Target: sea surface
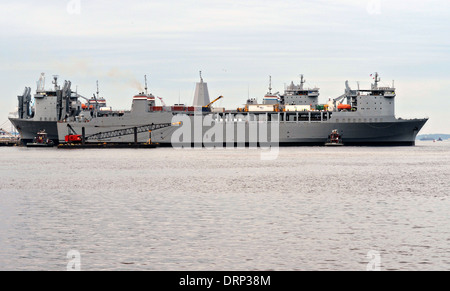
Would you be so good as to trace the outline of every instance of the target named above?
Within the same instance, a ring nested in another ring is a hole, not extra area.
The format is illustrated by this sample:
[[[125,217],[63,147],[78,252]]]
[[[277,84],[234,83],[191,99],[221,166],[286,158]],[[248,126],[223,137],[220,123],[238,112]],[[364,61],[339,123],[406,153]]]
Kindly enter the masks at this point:
[[[0,270],[333,270],[450,270],[450,142],[419,142],[413,147],[295,147],[281,148],[272,159],[265,159],[261,149],[203,149],[177,150],[170,148],[144,149],[56,149],[0,148]]]

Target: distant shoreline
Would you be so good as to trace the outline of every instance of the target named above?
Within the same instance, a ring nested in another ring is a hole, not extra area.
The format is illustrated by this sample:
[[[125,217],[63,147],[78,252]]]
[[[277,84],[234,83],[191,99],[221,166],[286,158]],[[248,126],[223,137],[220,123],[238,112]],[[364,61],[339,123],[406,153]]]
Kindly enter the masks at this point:
[[[450,134],[421,134],[416,137],[416,140],[420,140],[424,141],[429,140],[438,140],[440,137],[443,141],[444,140],[450,139]]]

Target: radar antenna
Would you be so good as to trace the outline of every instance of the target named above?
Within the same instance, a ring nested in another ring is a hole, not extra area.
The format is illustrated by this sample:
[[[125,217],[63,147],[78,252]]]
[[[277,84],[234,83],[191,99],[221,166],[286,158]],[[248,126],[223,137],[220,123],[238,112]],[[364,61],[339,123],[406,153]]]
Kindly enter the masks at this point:
[[[59,76],[57,75],[53,75],[53,77],[54,81],[52,82],[55,86],[55,90],[59,89],[58,88],[58,86],[57,81]]]

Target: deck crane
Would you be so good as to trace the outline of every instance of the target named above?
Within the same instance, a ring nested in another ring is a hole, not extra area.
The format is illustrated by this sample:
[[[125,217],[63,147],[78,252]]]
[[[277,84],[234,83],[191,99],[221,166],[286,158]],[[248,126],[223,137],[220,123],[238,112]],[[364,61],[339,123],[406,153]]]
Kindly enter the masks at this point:
[[[347,100],[347,104],[349,105],[352,105],[352,99],[357,97],[357,90],[352,90],[349,85],[347,80],[345,83],[346,88],[344,94],[334,99],[333,100],[333,104],[334,108],[338,108],[338,105],[342,103],[346,97]]]
[[[212,101],[208,104],[202,107],[202,111],[204,112],[208,112],[211,111],[211,105],[219,100],[223,98],[222,94],[221,96],[218,97]]]
[[[166,106],[165,102],[164,102],[162,97],[157,97],[161,102],[161,103],[165,108]]]

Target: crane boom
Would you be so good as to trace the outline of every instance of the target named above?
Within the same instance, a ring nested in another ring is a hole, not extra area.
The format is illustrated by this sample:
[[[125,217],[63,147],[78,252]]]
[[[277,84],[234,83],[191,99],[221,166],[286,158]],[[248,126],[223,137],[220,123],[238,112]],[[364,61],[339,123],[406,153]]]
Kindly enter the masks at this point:
[[[205,106],[202,107],[204,108],[210,108],[212,104],[216,102],[220,99],[224,97],[222,95],[212,101],[208,104]]]
[[[166,107],[166,106],[165,102],[164,102],[162,97],[157,97],[161,102],[164,107]]]

